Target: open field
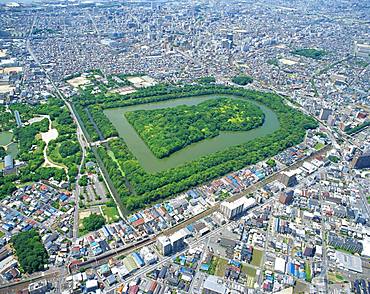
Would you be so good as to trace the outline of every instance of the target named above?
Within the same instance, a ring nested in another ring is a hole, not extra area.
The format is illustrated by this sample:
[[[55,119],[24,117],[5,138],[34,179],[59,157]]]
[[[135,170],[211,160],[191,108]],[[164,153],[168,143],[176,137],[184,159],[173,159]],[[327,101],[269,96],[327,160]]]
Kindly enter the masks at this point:
[[[73,78],[67,81],[67,83],[68,83],[73,87],[78,88],[80,86],[90,83],[89,79],[85,78],[87,77],[79,77]]]
[[[253,252],[251,263],[253,265],[258,267],[261,266],[262,258],[264,253],[263,251],[258,249],[254,249]]]
[[[248,288],[254,288],[254,284],[256,279],[256,274],[257,270],[249,265],[243,264],[242,267],[242,271],[246,276],[246,284]]]
[[[224,277],[226,268],[227,268],[228,262],[227,260],[222,258],[218,258],[217,263],[216,269],[215,271],[215,275],[220,277]]]
[[[119,220],[119,215],[118,211],[116,207],[110,207],[105,205],[104,204],[101,208],[103,215],[106,219],[107,223],[111,223],[115,222]]]

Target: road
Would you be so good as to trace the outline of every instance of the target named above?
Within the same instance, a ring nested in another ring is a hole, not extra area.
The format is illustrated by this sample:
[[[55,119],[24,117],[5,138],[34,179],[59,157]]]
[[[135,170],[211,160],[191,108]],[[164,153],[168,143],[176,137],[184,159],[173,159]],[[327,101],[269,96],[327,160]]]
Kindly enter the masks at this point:
[[[65,268],[56,268],[58,269],[49,270],[48,272],[44,272],[35,274],[28,278],[23,279],[19,281],[11,283],[4,285],[0,285],[0,294],[8,294],[17,293],[22,290],[28,287],[29,284],[38,280],[43,280],[45,279],[51,282],[52,281],[58,282],[59,278],[60,277],[65,275],[66,273]]]
[[[81,161],[79,165],[78,174],[76,178],[76,182],[74,194],[75,200],[74,220],[73,235],[73,241],[75,242],[78,237],[78,227],[79,199],[81,192],[81,188],[78,183],[81,177],[81,173],[86,155],[86,151],[89,147],[89,143],[83,131],[76,114],[71,104],[64,96],[60,91],[49,74],[44,68],[42,64],[32,50],[30,43],[31,35],[37,19],[35,17],[32,23],[31,29],[26,41],[26,47],[30,55],[35,62],[35,63],[39,65],[52,85],[57,95],[64,103],[68,109],[71,114],[74,121],[77,127],[77,131],[76,132],[78,141],[81,147],[82,151],[82,156]]]

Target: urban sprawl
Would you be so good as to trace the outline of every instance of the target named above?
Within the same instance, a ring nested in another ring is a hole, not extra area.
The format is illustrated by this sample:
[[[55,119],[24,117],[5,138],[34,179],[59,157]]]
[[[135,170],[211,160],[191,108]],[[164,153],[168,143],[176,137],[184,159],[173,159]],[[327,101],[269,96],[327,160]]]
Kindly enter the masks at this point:
[[[369,4],[365,1],[327,0],[273,0],[87,1],[48,0],[37,2],[0,2],[0,293],[88,293],[163,294],[186,293],[203,294],[271,293],[370,293],[370,31]]]

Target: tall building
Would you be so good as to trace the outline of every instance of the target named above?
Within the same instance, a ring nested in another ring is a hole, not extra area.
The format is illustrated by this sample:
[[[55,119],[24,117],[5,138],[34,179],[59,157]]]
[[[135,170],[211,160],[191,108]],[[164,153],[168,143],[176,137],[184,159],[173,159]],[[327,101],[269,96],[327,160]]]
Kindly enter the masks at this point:
[[[222,42],[222,47],[225,49],[231,49],[232,47],[233,42],[227,39],[223,39]]]
[[[158,237],[156,244],[157,247],[159,251],[162,255],[167,256],[173,253],[177,252],[181,250],[185,247],[185,239],[188,235],[188,232],[184,229],[183,229],[176,232],[170,236],[162,236]]]
[[[48,282],[46,280],[42,280],[37,282],[29,284],[28,290],[30,294],[43,294],[47,293],[48,289]]]
[[[243,213],[248,209],[252,207],[256,204],[256,200],[253,198],[250,198],[242,197],[232,202],[225,201],[221,203],[220,208],[221,212],[223,213],[225,217],[229,219],[233,219],[239,216]]]
[[[336,121],[336,116],[334,115],[329,115],[327,122],[329,126],[334,126]]]
[[[344,132],[351,128],[351,123],[342,121],[339,123],[339,128]]]
[[[331,109],[323,108],[322,108],[320,112],[319,118],[320,120],[324,120],[324,121],[328,120],[329,116],[332,114],[332,110]]]
[[[287,205],[291,204],[292,203],[294,194],[293,190],[286,192],[281,192],[281,193],[279,197],[280,204],[281,203]]]
[[[226,38],[228,40],[232,42],[233,42],[233,34],[231,33],[227,33]]]
[[[353,168],[357,169],[361,169],[370,168],[370,150],[367,151],[360,155],[355,156],[352,162],[352,164]]]
[[[169,237],[172,246],[172,250],[173,252],[177,252],[179,251],[185,247],[185,243],[184,241],[187,236],[187,233],[184,231],[186,230],[180,230],[176,232]]]
[[[359,57],[368,58],[370,59],[370,44],[362,43],[355,42],[355,51],[354,49],[355,56]]]
[[[10,170],[14,168],[14,164],[13,159],[11,155],[6,155],[4,158],[4,169],[6,170]]]
[[[172,246],[170,240],[167,236],[159,236],[156,243],[157,248],[159,251],[163,256],[167,256],[171,254],[172,252]]]
[[[286,186],[287,187],[292,187],[298,184],[298,182],[296,177],[296,173],[293,171],[284,171],[286,172],[282,172],[280,178],[280,182]]]

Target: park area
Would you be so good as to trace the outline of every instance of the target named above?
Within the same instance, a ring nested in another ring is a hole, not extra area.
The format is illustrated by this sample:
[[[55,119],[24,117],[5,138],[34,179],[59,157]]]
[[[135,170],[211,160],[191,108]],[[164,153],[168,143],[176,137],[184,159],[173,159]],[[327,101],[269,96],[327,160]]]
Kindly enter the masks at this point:
[[[289,147],[301,143],[308,129],[314,128],[318,125],[312,118],[286,105],[283,98],[275,94],[230,87],[216,86],[190,86],[172,87],[170,90],[163,86],[139,89],[135,92],[124,96],[113,95],[88,96],[79,101],[76,106],[91,138],[103,137],[108,140],[106,144],[96,147],[97,153],[102,161],[124,207],[129,211],[133,211],[182,192],[192,187],[273,156]],[[88,108],[90,119],[85,113]]]

